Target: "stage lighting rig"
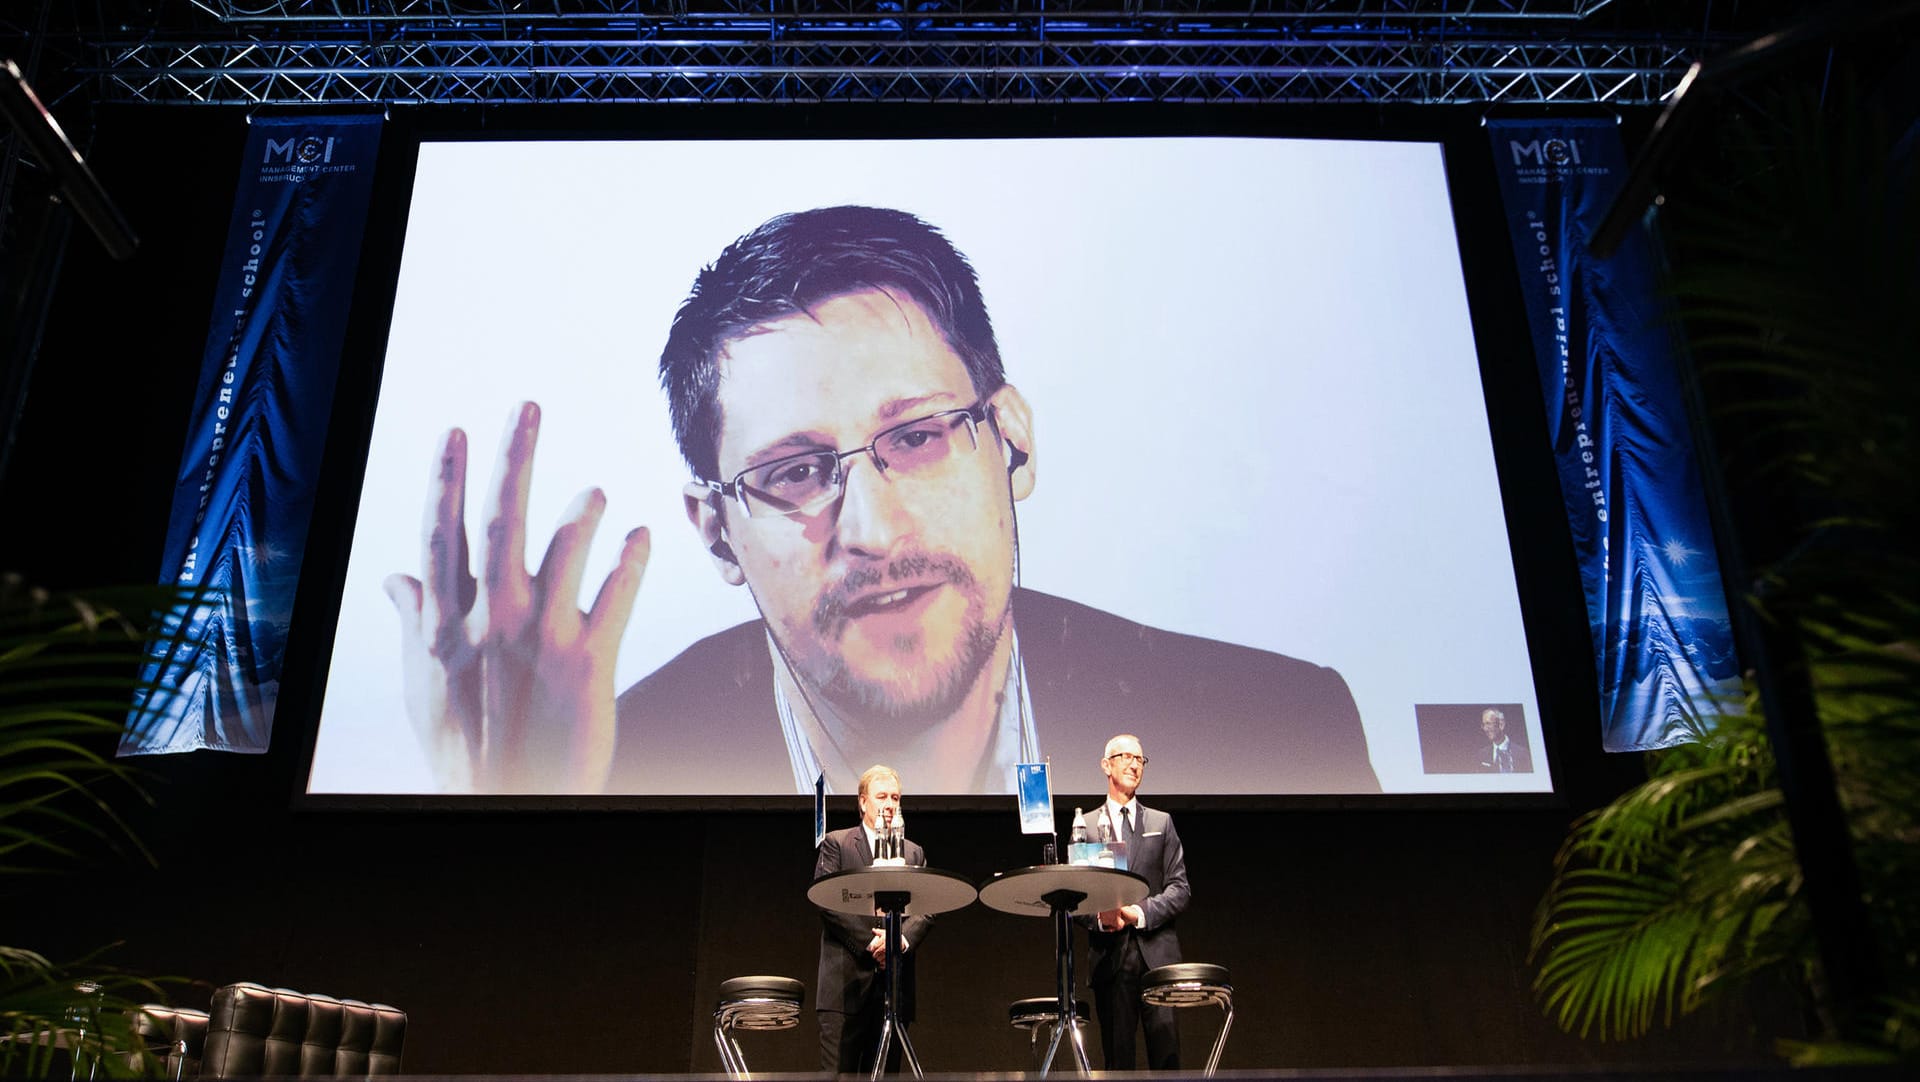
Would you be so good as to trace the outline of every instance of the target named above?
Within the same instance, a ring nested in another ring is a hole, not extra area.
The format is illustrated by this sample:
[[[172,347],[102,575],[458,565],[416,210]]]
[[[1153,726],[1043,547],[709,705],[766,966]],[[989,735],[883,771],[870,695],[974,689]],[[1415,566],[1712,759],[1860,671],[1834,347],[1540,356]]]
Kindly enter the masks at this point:
[[[84,72],[104,101],[242,106],[345,103],[394,105],[740,101],[1169,102],[1655,104],[1670,94],[1692,62],[1722,40],[1703,23],[1685,33],[1648,5],[1618,6],[1605,0],[1254,0],[1230,5],[1190,0],[409,0],[193,0],[189,8],[161,4],[147,23],[103,27]]]

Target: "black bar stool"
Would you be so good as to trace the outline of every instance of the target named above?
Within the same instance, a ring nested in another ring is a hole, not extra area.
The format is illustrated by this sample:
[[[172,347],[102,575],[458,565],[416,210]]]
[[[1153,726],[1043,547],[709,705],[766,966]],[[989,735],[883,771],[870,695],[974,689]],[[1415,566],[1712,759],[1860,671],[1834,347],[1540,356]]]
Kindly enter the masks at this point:
[[[1040,1030],[1058,1028],[1060,1015],[1059,1002],[1056,995],[1023,999],[1013,1002],[1009,1008],[1009,1019],[1012,1026],[1028,1032],[1032,1046],[1037,1047]],[[1077,1042],[1079,1027],[1087,1023],[1090,1017],[1089,1006],[1085,1001],[1076,1000],[1074,1004],[1076,1017],[1074,1037]],[[1055,1040],[1051,1042],[1037,1072],[1043,1076],[1048,1070],[1060,1043]]]
[[[1143,975],[1141,998],[1144,1004],[1177,1008],[1217,1005],[1224,1011],[1223,1024],[1213,1046],[1204,1074],[1209,1077],[1215,1073],[1233,1022],[1232,989],[1227,969],[1222,966],[1203,963],[1181,963],[1154,968]]]
[[[787,977],[759,975],[733,978],[721,983],[715,1012],[713,1036],[725,1070],[730,1078],[744,1080],[750,1077],[741,1049],[733,1035],[734,1031],[775,1031],[793,1028],[798,1025],[805,988],[802,982]]]

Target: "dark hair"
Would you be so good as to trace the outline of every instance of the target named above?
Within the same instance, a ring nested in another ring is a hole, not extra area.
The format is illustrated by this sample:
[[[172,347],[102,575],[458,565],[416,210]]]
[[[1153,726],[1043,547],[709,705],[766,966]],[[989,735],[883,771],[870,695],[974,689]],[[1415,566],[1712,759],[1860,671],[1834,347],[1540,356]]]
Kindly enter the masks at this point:
[[[897,210],[859,206],[839,206],[778,215],[729,245],[713,264],[701,271],[676,315],[659,366],[680,451],[697,478],[717,479],[720,417],[718,356],[727,343],[766,323],[809,311],[821,302],[847,293],[879,287],[915,300],[964,363],[976,393],[984,397],[1004,385],[1004,371],[990,321],[971,265],[937,229],[911,214]]]

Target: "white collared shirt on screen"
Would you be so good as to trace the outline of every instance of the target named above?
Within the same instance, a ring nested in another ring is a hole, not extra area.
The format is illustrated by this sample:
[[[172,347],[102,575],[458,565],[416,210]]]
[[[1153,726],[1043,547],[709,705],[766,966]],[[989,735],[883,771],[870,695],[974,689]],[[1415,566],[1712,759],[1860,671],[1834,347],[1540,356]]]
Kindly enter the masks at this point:
[[[1041,761],[1037,731],[1027,690],[1024,666],[1016,630],[996,728],[983,761],[985,776],[969,794],[990,795],[1012,794],[1017,791],[1016,765]],[[848,760],[843,749],[833,745],[818,747],[809,738],[785,685],[790,680],[799,685],[769,632],[768,647],[775,669],[775,706],[787,748],[797,793],[812,794],[815,779],[825,774],[827,793],[838,793],[834,778],[856,779],[865,767]],[[812,707],[817,728],[829,732],[840,727],[826,703],[801,702],[800,708]]]

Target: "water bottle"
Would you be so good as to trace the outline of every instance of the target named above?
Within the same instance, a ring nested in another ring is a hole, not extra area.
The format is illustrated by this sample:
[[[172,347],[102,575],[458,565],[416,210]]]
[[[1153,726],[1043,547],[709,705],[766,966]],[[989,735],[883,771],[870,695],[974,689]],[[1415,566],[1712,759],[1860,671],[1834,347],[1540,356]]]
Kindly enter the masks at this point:
[[[1083,812],[1081,808],[1075,807],[1073,815],[1073,820],[1070,835],[1070,844],[1084,844],[1089,840],[1086,826],[1082,818]]]

